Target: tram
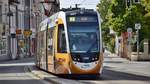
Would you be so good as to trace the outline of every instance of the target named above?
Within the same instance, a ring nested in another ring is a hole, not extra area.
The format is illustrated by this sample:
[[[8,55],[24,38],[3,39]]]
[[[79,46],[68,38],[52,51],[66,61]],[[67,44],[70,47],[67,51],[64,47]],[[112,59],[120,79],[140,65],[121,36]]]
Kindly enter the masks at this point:
[[[38,30],[37,39],[37,47],[36,66],[39,67],[39,68],[52,73],[55,74],[82,74],[80,75],[86,74],[90,75],[91,74],[101,74],[103,66],[103,57],[102,42],[101,25],[101,21],[99,13],[93,10],[85,9],[78,9],[80,10],[65,11],[61,11],[57,13],[56,13],[50,17],[46,18],[45,20],[40,23],[40,26]]]

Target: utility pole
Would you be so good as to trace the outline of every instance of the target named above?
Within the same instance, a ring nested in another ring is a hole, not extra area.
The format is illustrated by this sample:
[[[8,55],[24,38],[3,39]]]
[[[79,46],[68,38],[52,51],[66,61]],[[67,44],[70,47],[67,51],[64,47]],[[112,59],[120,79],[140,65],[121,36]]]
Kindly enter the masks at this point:
[[[140,23],[136,23],[135,26],[136,31],[137,29],[137,57],[139,57],[139,31],[141,28],[141,24]]]
[[[10,26],[11,28],[10,24],[11,26],[10,17],[14,15],[12,14],[11,16],[10,12],[11,14],[10,7],[10,2],[8,2],[8,12],[7,16],[9,17],[9,29],[8,42],[8,51],[10,58],[12,57],[11,54],[11,41],[10,43],[11,39],[11,35],[10,30],[11,32]]]
[[[8,38],[8,55],[10,56],[10,60],[12,56],[11,49],[11,31],[10,33],[11,29],[11,20],[10,19],[12,15],[13,17],[13,14],[10,9],[10,4],[13,3],[9,0],[8,1],[8,13],[7,14],[9,22],[9,26],[8,33],[9,33]]]

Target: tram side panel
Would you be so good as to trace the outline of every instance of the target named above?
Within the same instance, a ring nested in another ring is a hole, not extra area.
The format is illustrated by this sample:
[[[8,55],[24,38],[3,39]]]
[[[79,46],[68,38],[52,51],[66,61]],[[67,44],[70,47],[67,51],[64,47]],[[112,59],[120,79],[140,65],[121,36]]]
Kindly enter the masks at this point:
[[[53,28],[49,28],[48,31],[47,36],[48,34],[47,39],[47,53],[48,59],[47,57],[48,63],[47,62],[48,67],[48,71],[54,73],[55,73],[54,66],[54,53],[55,55],[54,51],[55,49],[54,48],[55,40],[54,35],[55,37],[55,33],[54,26]]]

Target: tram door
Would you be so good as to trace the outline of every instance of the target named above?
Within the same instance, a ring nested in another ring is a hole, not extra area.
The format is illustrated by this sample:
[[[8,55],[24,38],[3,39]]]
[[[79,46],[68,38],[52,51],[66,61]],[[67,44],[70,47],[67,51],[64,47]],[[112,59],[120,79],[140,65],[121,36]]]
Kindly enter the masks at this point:
[[[41,34],[42,35],[40,39],[41,39],[41,43],[40,41],[41,45],[41,56],[40,61],[41,59],[40,63],[41,61],[41,68],[45,70],[48,68],[46,68],[47,64],[46,66],[47,62],[46,55],[46,31],[42,31]]]
[[[47,56],[48,60],[48,64],[47,62],[48,66],[46,67],[48,67],[48,71],[53,72],[54,72],[54,49],[53,44],[54,46],[54,41],[53,36],[54,38],[53,33],[53,28],[49,28],[51,29],[48,29],[47,36],[47,54],[48,58]]]
[[[42,33],[38,32],[38,36],[37,41],[40,41],[38,42],[37,43],[37,49],[36,54],[37,52],[36,60],[36,64],[39,68],[40,66],[40,62],[41,52],[40,48],[41,46],[41,42],[40,44],[41,40],[40,36],[41,38],[41,34]]]

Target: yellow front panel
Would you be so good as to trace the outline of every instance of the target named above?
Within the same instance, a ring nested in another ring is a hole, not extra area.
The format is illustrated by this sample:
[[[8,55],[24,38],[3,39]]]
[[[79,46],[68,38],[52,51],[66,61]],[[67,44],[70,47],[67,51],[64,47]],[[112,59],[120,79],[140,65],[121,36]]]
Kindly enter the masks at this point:
[[[56,53],[55,58],[55,70],[56,74],[69,74],[69,61],[70,59],[68,54],[66,53]]]

